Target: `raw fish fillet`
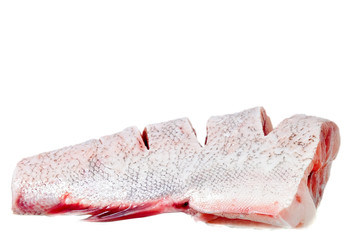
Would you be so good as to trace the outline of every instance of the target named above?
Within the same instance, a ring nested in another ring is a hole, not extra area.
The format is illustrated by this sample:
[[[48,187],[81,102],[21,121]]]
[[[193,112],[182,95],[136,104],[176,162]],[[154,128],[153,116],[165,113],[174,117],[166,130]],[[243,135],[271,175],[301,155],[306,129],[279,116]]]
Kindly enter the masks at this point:
[[[148,125],[142,134],[136,127],[130,127],[116,134],[23,159],[18,163],[13,176],[12,188],[14,213],[44,215],[68,213],[89,215],[88,221],[111,221],[142,217],[169,212],[184,212],[192,215],[197,219],[212,223],[236,222],[240,219],[284,227],[295,227],[308,223],[314,215],[329,177],[330,167],[338,151],[340,142],[339,130],[335,123],[321,118],[302,115],[296,115],[284,120],[274,129],[263,108],[259,107],[234,114],[212,117],[208,120],[206,141],[204,147],[199,143],[189,120],[185,118],[156,124]]]

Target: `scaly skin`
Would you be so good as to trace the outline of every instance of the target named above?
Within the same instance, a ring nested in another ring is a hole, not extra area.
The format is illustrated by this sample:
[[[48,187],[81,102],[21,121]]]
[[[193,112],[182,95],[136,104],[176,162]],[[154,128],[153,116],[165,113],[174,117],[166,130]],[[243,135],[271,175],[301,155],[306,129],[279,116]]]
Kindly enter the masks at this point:
[[[142,135],[135,127],[127,128],[121,132],[95,140],[26,158],[19,162],[14,173],[12,186],[13,196],[13,211],[18,214],[51,214],[69,212],[77,214],[90,214],[89,221],[109,221],[148,216],[165,212],[183,211],[190,214],[201,220],[209,222],[217,222],[241,219],[286,227],[295,227],[310,221],[321,199],[324,187],[328,179],[331,163],[335,158],[339,148],[340,140],[338,128],[334,123],[324,119],[302,115],[296,115],[283,121],[274,130],[264,108],[253,108],[240,113],[210,118],[207,125],[207,137],[205,146],[200,146],[189,120],[185,118],[147,126]]]

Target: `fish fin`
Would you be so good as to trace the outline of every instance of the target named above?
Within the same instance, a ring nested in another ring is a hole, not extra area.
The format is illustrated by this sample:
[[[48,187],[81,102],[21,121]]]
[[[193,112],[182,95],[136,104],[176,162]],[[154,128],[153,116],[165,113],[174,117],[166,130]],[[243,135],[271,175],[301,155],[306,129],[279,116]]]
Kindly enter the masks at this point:
[[[163,205],[158,202],[151,202],[149,203],[144,203],[139,205],[129,206],[125,208],[123,207],[117,208],[111,207],[100,209],[95,210],[97,211],[91,212],[86,213],[92,215],[85,219],[86,221],[101,222],[115,221],[128,219],[135,218],[139,218],[146,217],[159,214],[164,212],[167,208]]]
[[[134,218],[138,218],[150,216],[159,214],[165,211],[166,207],[158,202],[151,202],[137,205],[133,205],[114,207],[110,206],[104,207],[100,207],[84,206],[80,204],[60,204],[54,207],[47,211],[47,214],[51,215],[56,214],[66,214],[66,213],[78,215],[91,215],[84,220],[88,221],[99,222],[104,222],[122,220]]]
[[[164,199],[154,201],[135,204],[121,204],[117,206],[101,206],[86,205],[81,202],[83,201],[73,201],[70,193],[65,193],[62,197],[60,203],[53,207],[47,210],[47,215],[60,214],[66,214],[66,213],[78,215],[91,215],[84,220],[88,221],[101,222],[114,221],[127,219],[134,218],[138,218],[156,215],[161,213],[170,211],[172,207],[168,201],[164,201]],[[67,203],[68,199],[72,200],[72,203]]]

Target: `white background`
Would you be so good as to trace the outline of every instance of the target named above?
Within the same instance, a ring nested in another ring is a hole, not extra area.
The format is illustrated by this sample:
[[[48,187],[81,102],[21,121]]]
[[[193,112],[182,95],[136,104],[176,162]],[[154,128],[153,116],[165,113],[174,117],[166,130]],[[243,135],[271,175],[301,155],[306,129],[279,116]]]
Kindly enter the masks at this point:
[[[359,88],[356,83],[360,80],[360,9],[358,1],[138,1],[13,1],[0,2],[0,121],[1,233],[19,239],[138,239],[276,239],[299,239],[319,237],[343,237],[358,232],[360,167],[359,150]],[[80,221],[81,217],[65,216],[54,217],[22,216],[13,215],[11,209],[11,179],[16,163],[24,157],[117,132],[133,124],[141,130],[147,124],[188,116],[198,134],[199,141],[204,143],[206,122],[209,116],[238,112],[259,105],[265,107],[275,127],[282,119],[298,113],[320,116],[335,121],[340,128],[342,143],[315,220],[309,227],[300,229],[276,229],[232,228],[225,226],[212,226],[193,221],[191,217],[182,213],[166,214],[147,218],[108,223],[92,223]]]

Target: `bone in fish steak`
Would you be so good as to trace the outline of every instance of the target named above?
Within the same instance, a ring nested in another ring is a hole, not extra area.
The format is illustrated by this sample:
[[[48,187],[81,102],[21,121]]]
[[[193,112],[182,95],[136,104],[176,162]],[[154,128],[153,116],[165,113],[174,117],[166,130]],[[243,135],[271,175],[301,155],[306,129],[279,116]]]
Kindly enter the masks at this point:
[[[338,151],[340,142],[339,131],[335,123],[321,118],[302,115],[296,115],[283,121],[274,129],[263,108],[253,108],[239,113],[223,116],[211,117],[207,124],[207,136],[205,146],[201,146],[188,119],[184,118],[162,123],[148,125],[142,134],[134,127],[130,127],[118,133],[72,146],[26,158],[19,162],[14,172],[12,185],[13,203],[13,211],[17,214],[49,214],[70,213],[91,215],[87,219],[93,221],[110,221],[149,216],[161,213],[181,211],[190,214],[203,221],[212,222],[247,220],[285,227],[294,227],[308,223],[313,216],[320,201],[329,176],[330,166]]]

